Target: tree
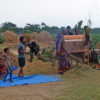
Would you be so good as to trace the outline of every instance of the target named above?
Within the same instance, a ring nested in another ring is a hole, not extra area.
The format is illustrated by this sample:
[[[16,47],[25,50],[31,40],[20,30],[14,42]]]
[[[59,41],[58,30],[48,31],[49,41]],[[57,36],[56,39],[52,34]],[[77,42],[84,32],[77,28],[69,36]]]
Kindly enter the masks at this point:
[[[83,33],[83,31],[82,27],[83,21],[82,20],[78,22],[79,23],[75,25],[74,29],[78,29],[81,34]]]
[[[29,23],[25,26],[24,30],[27,31],[25,30],[30,30],[31,34],[33,32],[37,32],[37,33],[41,32],[41,28],[39,24],[29,24]]]
[[[2,33],[6,31],[7,30],[13,31],[18,34],[23,31],[23,28],[19,28],[16,26],[17,25],[10,22],[6,22],[2,24],[0,28],[0,32]]]
[[[16,30],[17,26],[16,25],[10,22],[5,22],[7,23],[4,23],[1,25],[0,32],[3,32],[7,30],[16,31],[18,30]]]

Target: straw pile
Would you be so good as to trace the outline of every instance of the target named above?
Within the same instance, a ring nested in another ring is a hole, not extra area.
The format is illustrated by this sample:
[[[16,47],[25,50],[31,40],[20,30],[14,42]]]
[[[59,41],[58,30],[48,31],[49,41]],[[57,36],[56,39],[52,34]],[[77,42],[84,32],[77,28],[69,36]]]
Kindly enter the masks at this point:
[[[38,41],[41,42],[53,41],[52,37],[49,32],[46,31],[42,31],[42,33],[41,31],[38,37]]]
[[[100,49],[100,42],[96,45],[96,49]]]
[[[8,30],[4,32],[3,36],[5,41],[4,40],[5,43],[18,44],[18,39],[16,33],[15,33],[11,31]]]
[[[23,35],[26,40],[26,42],[30,42],[31,40],[32,39],[30,34],[24,33]]]
[[[38,40],[38,33],[37,32],[33,32],[32,34],[31,32],[31,36],[32,40]]]
[[[52,66],[50,62],[44,62],[40,60],[35,60],[37,61],[33,61],[32,63],[29,63],[25,66],[24,73],[27,75],[42,74],[53,74],[57,73],[57,67],[56,66]]]

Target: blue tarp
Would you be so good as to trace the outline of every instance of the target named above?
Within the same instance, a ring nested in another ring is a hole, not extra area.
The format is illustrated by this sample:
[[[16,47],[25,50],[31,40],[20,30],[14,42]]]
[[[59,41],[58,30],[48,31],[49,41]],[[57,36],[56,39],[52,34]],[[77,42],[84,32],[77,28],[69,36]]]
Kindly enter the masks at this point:
[[[13,86],[23,85],[28,84],[35,84],[44,83],[53,82],[62,81],[62,79],[60,79],[58,75],[54,75],[48,76],[50,75],[45,75],[39,74],[30,76],[26,75],[25,76],[24,78],[19,78],[18,75],[14,75],[13,73],[12,80],[15,82],[9,82],[9,77],[10,77],[8,74],[6,82],[2,82],[4,81],[0,80],[0,87],[4,87]],[[12,68],[13,70],[17,70],[19,68],[13,67]]]

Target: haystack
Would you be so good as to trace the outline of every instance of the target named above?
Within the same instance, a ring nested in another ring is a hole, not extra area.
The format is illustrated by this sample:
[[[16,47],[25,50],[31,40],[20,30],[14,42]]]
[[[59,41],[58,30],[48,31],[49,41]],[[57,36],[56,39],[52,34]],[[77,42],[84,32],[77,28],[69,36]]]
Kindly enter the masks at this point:
[[[53,40],[52,37],[49,32],[45,31],[44,31],[40,32],[40,33],[38,37],[38,41],[40,42],[44,42],[51,41]]]
[[[37,32],[33,32],[32,34],[31,32],[31,36],[32,40],[37,40],[38,38],[38,33]]]
[[[5,43],[18,44],[18,39],[16,33],[15,33],[11,31],[8,30],[4,32],[3,35],[5,42],[4,40]]]
[[[24,33],[23,35],[26,40],[26,42],[30,42],[32,38],[31,39],[31,34]]]
[[[100,42],[96,45],[96,49],[100,49]]]

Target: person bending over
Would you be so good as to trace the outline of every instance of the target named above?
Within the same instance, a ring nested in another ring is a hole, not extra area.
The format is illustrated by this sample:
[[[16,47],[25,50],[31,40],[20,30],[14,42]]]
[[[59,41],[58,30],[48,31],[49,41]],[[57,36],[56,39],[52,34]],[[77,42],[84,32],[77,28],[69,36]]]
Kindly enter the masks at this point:
[[[35,55],[39,58],[37,59],[41,59],[39,51],[40,51],[40,48],[38,43],[35,42],[37,41],[32,41],[32,42],[27,44],[28,47],[29,45],[30,51],[30,61],[31,63],[34,56]]]

